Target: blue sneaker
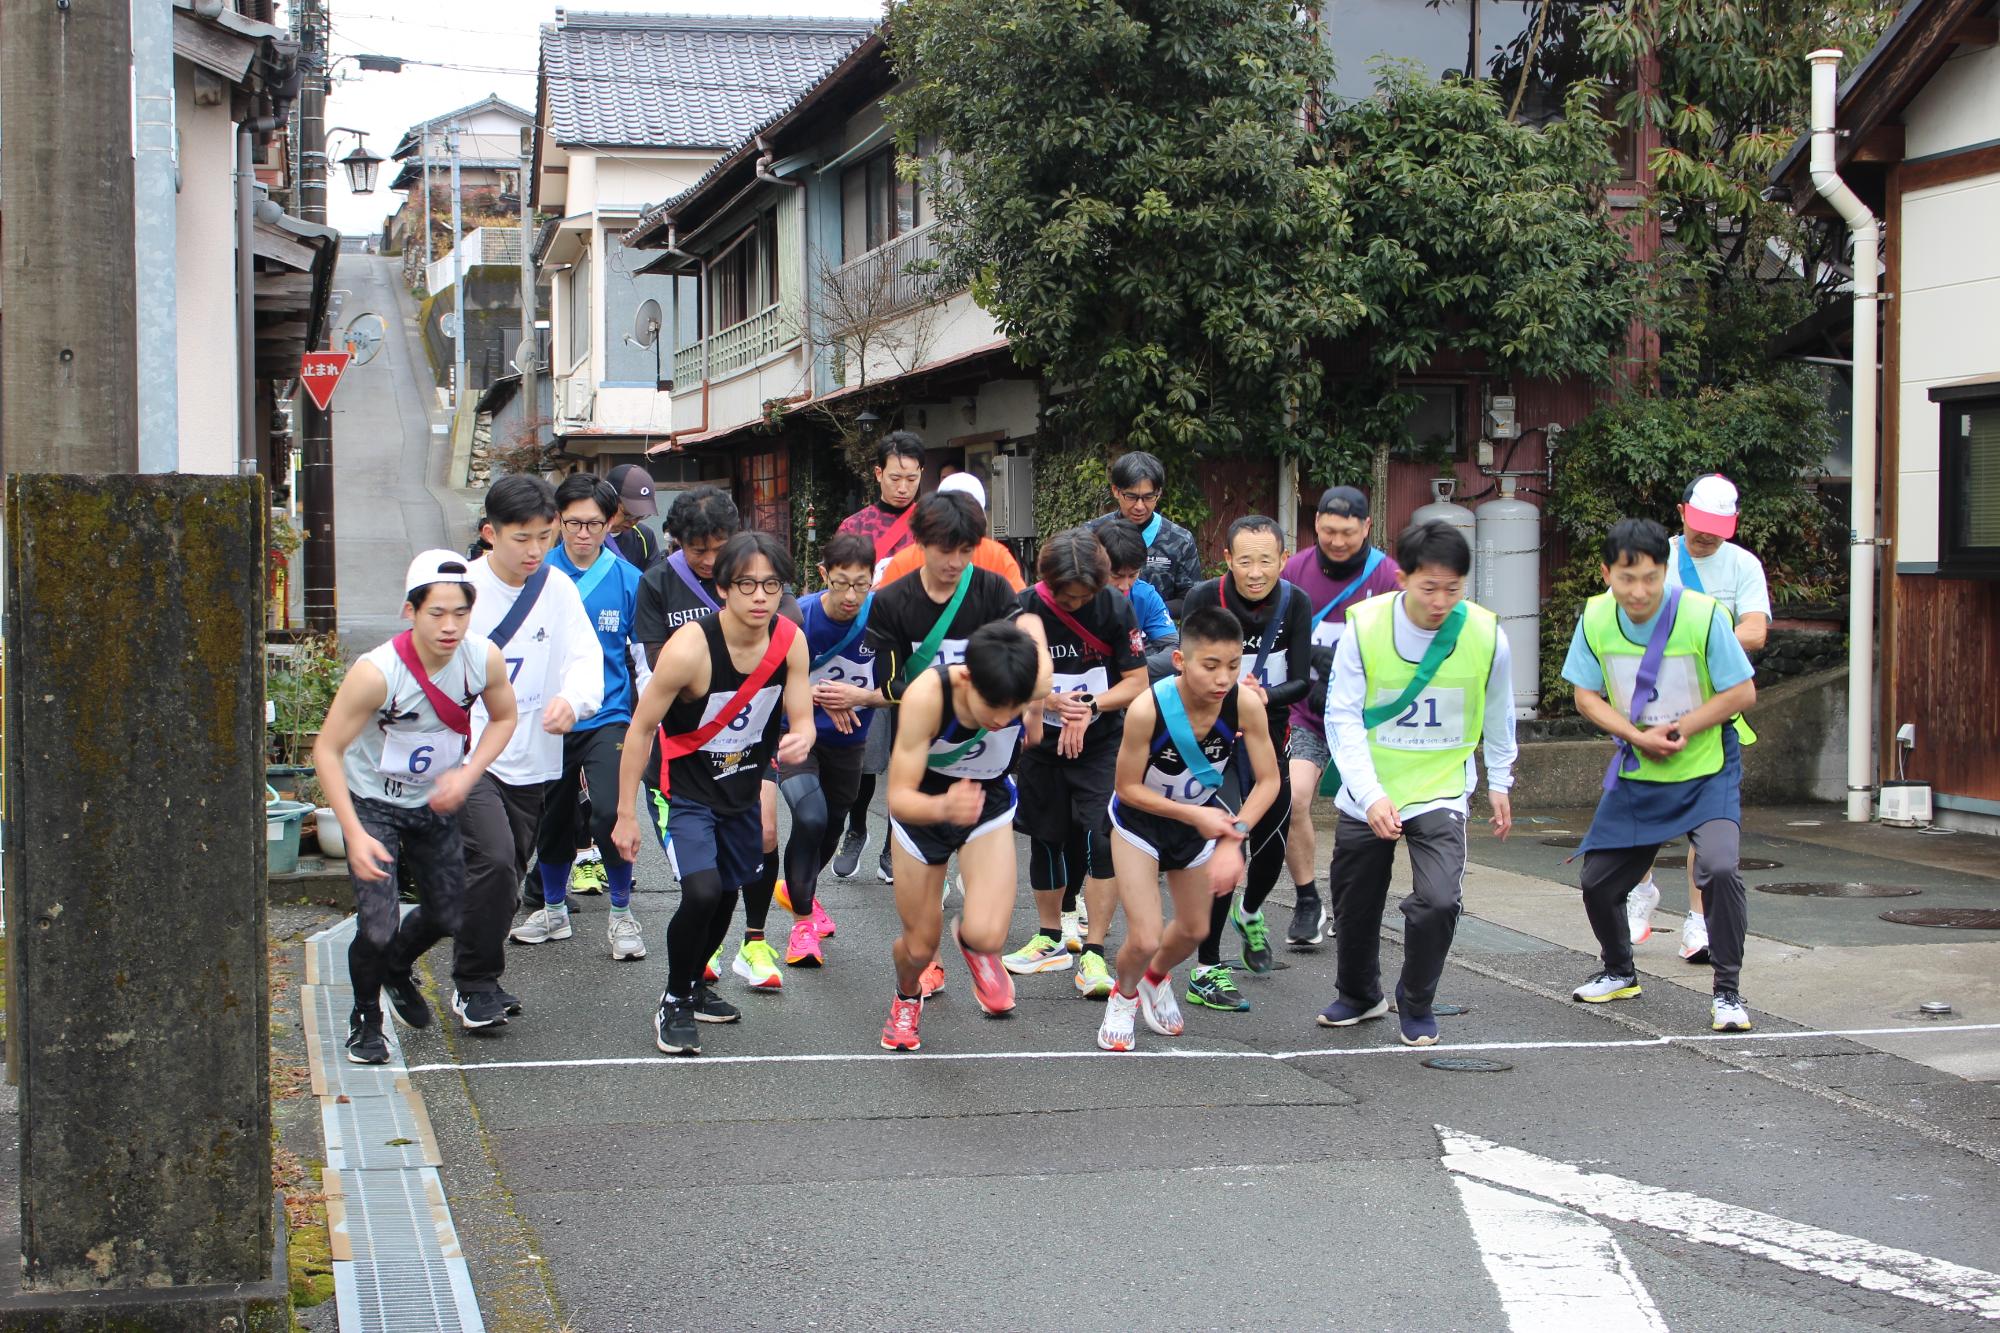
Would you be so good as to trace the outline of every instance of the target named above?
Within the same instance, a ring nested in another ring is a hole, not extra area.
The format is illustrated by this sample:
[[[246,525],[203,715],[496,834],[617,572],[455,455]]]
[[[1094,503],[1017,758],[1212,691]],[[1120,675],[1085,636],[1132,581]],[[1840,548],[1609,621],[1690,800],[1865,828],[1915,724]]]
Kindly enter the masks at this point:
[[[1355,1025],[1363,1021],[1380,1018],[1388,1012],[1387,998],[1380,998],[1369,1005],[1357,1005],[1341,996],[1318,1014],[1315,1021],[1321,1026],[1332,1027],[1346,1027]]]
[[[1435,1016],[1431,1012],[1415,1013],[1404,997],[1402,988],[1399,983],[1397,993],[1400,1039],[1403,1044],[1411,1046],[1426,1046],[1436,1044],[1439,1036],[1439,1026]]]

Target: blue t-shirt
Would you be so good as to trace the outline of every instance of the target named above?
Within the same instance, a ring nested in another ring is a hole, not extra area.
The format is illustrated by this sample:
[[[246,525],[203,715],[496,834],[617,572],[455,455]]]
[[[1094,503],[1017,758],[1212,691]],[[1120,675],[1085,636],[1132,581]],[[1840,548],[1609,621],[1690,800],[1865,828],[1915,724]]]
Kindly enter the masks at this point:
[[[1718,605],[1708,638],[1707,665],[1713,691],[1722,692],[1753,678],[1754,669],[1735,635],[1726,613]],[[1564,678],[1577,687],[1601,694],[1606,693],[1606,681],[1600,664],[1585,639],[1582,617],[1579,618],[1562,672]],[[1621,607],[1616,611],[1619,628],[1630,641],[1642,646],[1649,641],[1658,613],[1643,623],[1634,624]]]
[[[630,723],[635,695],[629,652],[641,573],[632,563],[603,549],[589,571],[578,570],[559,542],[550,555],[553,566],[576,582],[583,597],[585,610],[599,641],[604,661],[603,702],[598,712],[575,726],[577,732]]]
[[[1169,614],[1164,600],[1153,585],[1143,580],[1136,580],[1129,598],[1143,638],[1149,644],[1166,637],[1177,635],[1176,628]]]
[[[810,673],[812,683],[832,679],[867,689],[875,688],[874,668],[875,654],[863,619],[856,635],[834,658]],[[857,628],[856,620],[838,621],[829,616],[822,606],[824,591],[802,598],[798,604],[803,618],[810,661],[814,663]],[[860,710],[857,715],[860,725],[853,732],[841,733],[823,709],[814,709],[818,745],[841,748],[863,745],[875,710]]]

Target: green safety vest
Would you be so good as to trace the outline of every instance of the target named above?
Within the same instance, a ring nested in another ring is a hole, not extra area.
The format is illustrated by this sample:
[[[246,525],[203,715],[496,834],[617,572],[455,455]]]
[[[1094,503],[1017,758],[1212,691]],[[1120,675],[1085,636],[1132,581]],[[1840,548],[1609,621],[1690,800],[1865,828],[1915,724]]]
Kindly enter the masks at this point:
[[[1707,595],[1684,589],[1661,663],[1656,697],[1637,723],[1641,728],[1684,715],[1714,695],[1707,662],[1708,641],[1718,603]],[[1608,590],[1587,600],[1582,622],[1585,639],[1606,679],[1606,698],[1621,716],[1631,719],[1631,688],[1646,645],[1632,642],[1620,626],[1616,600]],[[1725,763],[1720,727],[1712,727],[1689,740],[1682,750],[1666,760],[1657,760],[1636,749],[1638,769],[1622,773],[1625,780],[1670,783],[1693,780],[1719,772]]]
[[[1455,647],[1426,686],[1401,712],[1368,730],[1368,743],[1377,778],[1398,810],[1429,801],[1462,797],[1467,791],[1465,764],[1481,741],[1487,685],[1496,651],[1498,623],[1493,612],[1467,601],[1467,618]],[[1394,639],[1395,594],[1372,598],[1347,612],[1348,633],[1356,635],[1364,676],[1364,707],[1394,702],[1415,679],[1418,666],[1399,655]]]

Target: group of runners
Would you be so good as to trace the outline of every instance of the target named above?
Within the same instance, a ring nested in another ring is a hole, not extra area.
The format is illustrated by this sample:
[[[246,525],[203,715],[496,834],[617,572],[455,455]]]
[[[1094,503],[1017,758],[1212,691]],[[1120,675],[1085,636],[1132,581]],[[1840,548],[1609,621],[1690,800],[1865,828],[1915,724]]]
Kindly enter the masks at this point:
[[[428,947],[453,938],[451,1010],[467,1029],[503,1026],[522,1006],[502,985],[507,949],[574,939],[577,895],[608,895],[605,949],[614,961],[648,956],[630,898],[644,817],[679,880],[653,1037],[663,1053],[698,1055],[703,1027],[742,1017],[718,989],[741,900],[741,933],[726,969],[754,990],[782,990],[787,968],[821,967],[837,927],[816,894],[822,874],[860,874],[878,782],[889,818],[875,872],[892,887],[900,920],[883,1048],[918,1050],[924,1004],[949,984],[942,953],[949,896],[962,899],[949,931],[979,1008],[998,1017],[1015,1008],[1015,977],[1070,970],[1079,994],[1104,1003],[1096,1043],[1110,1052],[1185,1030],[1181,1003],[1229,1013],[1250,1009],[1233,975],[1276,967],[1266,904],[1285,868],[1296,891],[1285,942],[1309,950],[1335,935],[1336,993],[1316,1021],[1347,1028],[1393,1011],[1404,1044],[1435,1043],[1434,998],[1461,910],[1471,804],[1483,758],[1492,833],[1509,836],[1515,748],[1509,643],[1494,614],[1467,599],[1471,551],[1457,528],[1418,522],[1377,548],[1366,494],[1336,485],[1319,498],[1312,541],[1287,559],[1279,523],[1253,514],[1228,526],[1222,576],[1204,579],[1194,537],[1161,515],[1166,469],[1149,453],[1125,453],[1109,469],[1114,510],[1042,541],[1030,584],[1009,549],[989,537],[981,483],[960,471],[922,497],[923,443],[895,431],[877,449],[878,500],[847,518],[819,551],[817,591],[797,599],[798,572],[781,541],[743,526],[729,494],[711,486],[681,492],[664,518],[671,554],[637,521],[656,512],[646,473],[500,478],[489,491],[476,556],[423,552],[406,574],[408,631],[357,660],[330,709],[315,755],[328,803],[343,825],[357,907],[348,1059],[385,1061],[382,1000],[412,1028],[434,1021],[412,969]],[[1713,475],[1689,487],[1677,538],[1649,519],[1622,519],[1603,538],[1604,591],[1585,606],[1564,669],[1583,715],[1618,741],[1582,852],[1583,898],[1602,962],[1573,998],[1596,1004],[1640,994],[1632,947],[1649,935],[1658,847],[1685,835],[1716,1031],[1751,1026],[1737,988],[1746,919],[1736,837],[1745,710],[1756,697],[1748,656],[1768,625],[1733,544],[1735,488]],[[1401,971],[1391,992],[1380,977],[1380,924],[1399,842],[1410,858]],[[1020,833],[1026,837],[1035,931],[1010,952]],[[1320,890],[1310,807],[1324,793],[1338,811],[1325,891]],[[774,903],[787,911],[782,952],[765,937]],[[790,838],[780,851],[778,805],[790,810]]]

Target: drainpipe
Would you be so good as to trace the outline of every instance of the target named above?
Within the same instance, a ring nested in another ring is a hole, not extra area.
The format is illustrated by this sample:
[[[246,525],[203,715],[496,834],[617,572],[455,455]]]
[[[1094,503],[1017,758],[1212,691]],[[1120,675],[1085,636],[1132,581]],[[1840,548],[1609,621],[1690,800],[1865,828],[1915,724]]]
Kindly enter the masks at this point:
[[[136,138],[134,164],[138,339],[138,469],[143,473],[168,473],[178,469],[177,244],[176,199],[178,193],[172,8],[170,0],[139,0],[131,6]]]
[[[1881,240],[1881,224],[1837,173],[1834,129],[1840,49],[1823,49],[1811,53],[1810,176],[1816,191],[1836,210],[1851,232],[1853,244],[1852,496],[1851,501],[1847,796],[1847,821],[1866,822],[1871,818],[1875,776],[1872,759],[1875,626],[1878,370],[1878,280]]]
[[[814,395],[814,382],[811,332],[812,328],[811,309],[812,278],[808,272],[804,254],[807,234],[806,220],[802,215],[798,229],[801,247],[799,309],[800,331],[805,340],[807,389],[798,401],[811,401]],[[761,132],[752,137],[760,155],[755,165],[756,179],[801,192],[806,188],[804,182],[781,178],[770,172],[775,155]],[[800,202],[802,214],[805,198],[801,193]]]
[[[236,207],[238,454],[238,469],[242,475],[257,475],[263,451],[259,447],[256,417],[255,335],[254,203],[256,136],[262,121],[246,119],[239,127],[237,138]]]

